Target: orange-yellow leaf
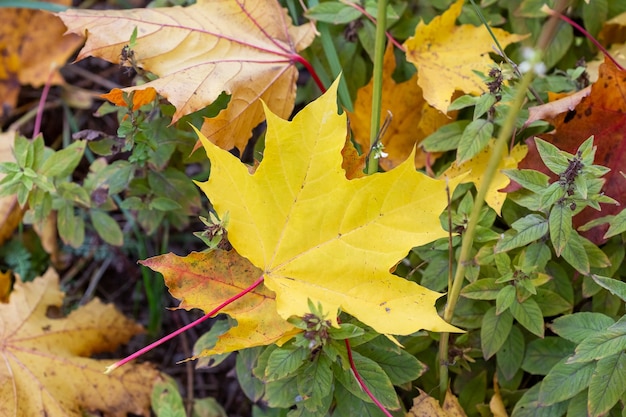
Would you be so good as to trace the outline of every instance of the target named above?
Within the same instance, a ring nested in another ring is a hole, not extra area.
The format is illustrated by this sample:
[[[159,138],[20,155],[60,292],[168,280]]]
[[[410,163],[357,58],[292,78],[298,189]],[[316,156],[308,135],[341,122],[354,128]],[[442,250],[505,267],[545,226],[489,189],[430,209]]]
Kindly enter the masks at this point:
[[[150,395],[152,383],[159,374],[150,364],[132,364],[111,375],[104,375],[103,371],[110,360],[97,360],[88,358],[93,354],[113,350],[141,331],[141,327],[117,312],[113,305],[105,305],[95,299],[62,318],[49,318],[48,308],[62,305],[63,293],[59,290],[58,277],[51,269],[44,276],[25,284],[16,282],[8,304],[0,304],[0,355],[2,359],[0,367],[0,415],[4,417],[33,416],[62,417],[82,417],[84,410],[101,411],[104,416],[124,417],[129,413],[148,415],[150,408]]]
[[[494,177],[489,186],[485,199],[486,203],[500,215],[507,193],[498,191],[507,186],[510,181],[508,177],[500,171],[508,169],[516,169],[518,164],[526,155],[528,150],[526,145],[516,145],[509,154],[503,157],[498,165],[498,169]],[[464,183],[473,182],[478,190],[481,185],[486,168],[493,152],[494,141],[492,140],[486,148],[472,158],[459,165],[455,161],[442,175],[443,177],[454,178],[463,174],[467,174],[462,181]]]
[[[427,24],[420,22],[416,28],[415,35],[405,42],[407,60],[418,68],[418,84],[423,90],[426,101],[444,113],[450,105],[452,94],[457,90],[469,94],[480,94],[486,89],[483,82],[474,70],[487,74],[493,62],[489,55],[493,50],[494,42],[485,26],[476,27],[468,24],[455,26],[455,21],[460,15],[464,0],[458,0],[445,12]],[[511,34],[501,29],[491,28],[503,49],[509,44],[526,39],[526,35]]]
[[[326,94],[306,107],[291,121],[286,121],[267,110],[266,146],[263,160],[254,175],[234,156],[200,136],[211,163],[211,173],[208,182],[198,184],[208,196],[220,218],[229,213],[228,237],[234,248],[264,272],[266,286],[276,294],[277,311],[284,319],[308,313],[307,299],[320,303],[336,325],[335,315],[340,308],[381,333],[390,334],[409,334],[421,329],[437,331],[459,331],[439,317],[433,304],[441,295],[390,273],[390,269],[414,246],[421,245],[446,235],[437,218],[446,205],[446,185],[444,181],[431,179],[415,170],[412,158],[391,171],[351,180],[346,179],[342,164],[341,150],[345,144],[346,116],[337,114],[336,81]],[[451,183],[453,189],[458,180]]]
[[[443,406],[440,405],[438,400],[430,396],[423,391],[419,390],[420,395],[413,399],[413,406],[406,415],[406,417],[467,417],[457,398],[448,390],[445,397]]]
[[[198,308],[207,313],[213,310],[225,301],[243,291],[261,276],[263,272],[233,250],[229,251],[216,250],[209,252],[193,252],[185,257],[168,254],[147,259],[140,263],[162,274],[172,296],[181,300],[179,308],[189,309]],[[271,344],[296,334],[298,330],[277,314],[274,293],[261,286],[221,310],[237,320],[237,325],[221,336],[213,349],[202,352],[200,356],[229,352],[251,347]]]
[[[132,96],[132,103],[133,105],[132,110],[134,111],[138,109],[143,105],[151,103],[155,99],[156,95],[156,89],[149,87],[142,90],[136,90]],[[106,99],[118,106],[127,107],[127,103],[124,99],[124,91],[118,88],[115,88],[106,94],[102,94],[101,97]]]
[[[58,70],[66,61],[81,43],[80,36],[63,36],[65,28],[62,22],[56,17],[47,12],[37,10],[21,8],[1,8],[0,10],[0,76],[0,117],[6,116],[5,112],[10,110],[15,106],[21,85],[30,84],[38,88],[50,79],[52,84],[61,84],[63,80]],[[73,3],[69,0],[54,0],[48,2],[69,6]]]
[[[381,121],[386,118],[388,110],[392,116],[392,120],[382,139],[384,150],[388,156],[379,160],[381,167],[388,171],[407,159],[417,144],[440,127],[454,120],[432,107],[424,100],[422,90],[417,84],[417,74],[409,80],[399,84],[395,82],[392,76],[396,66],[393,51],[393,46],[390,42],[384,56],[383,73],[383,91],[381,107]],[[370,145],[370,132],[373,79],[367,85],[358,90],[353,113],[349,113],[350,123],[355,139],[367,153]],[[431,165],[438,155],[426,153],[419,147],[415,152],[415,165],[417,169],[426,166],[427,158],[432,158],[428,161]]]
[[[236,147],[243,151],[253,128],[263,120],[263,111],[260,99],[264,100],[272,111],[286,118],[293,111],[298,73],[295,63],[297,52],[307,47],[314,38],[314,27],[310,24],[294,27],[285,11],[276,0],[199,0],[196,4],[186,7],[149,8],[124,10],[70,10],[59,14],[70,32],[88,36],[86,44],[78,56],[79,60],[89,56],[96,56],[115,63],[120,62],[121,49],[127,45],[135,28],[138,34],[136,44],[132,50],[136,61],[140,67],[160,77],[144,85],[125,89],[131,91],[151,87],[177,107],[172,121],[210,105],[223,91],[231,95],[230,104],[215,118],[206,120],[202,130],[211,141],[226,149]]]

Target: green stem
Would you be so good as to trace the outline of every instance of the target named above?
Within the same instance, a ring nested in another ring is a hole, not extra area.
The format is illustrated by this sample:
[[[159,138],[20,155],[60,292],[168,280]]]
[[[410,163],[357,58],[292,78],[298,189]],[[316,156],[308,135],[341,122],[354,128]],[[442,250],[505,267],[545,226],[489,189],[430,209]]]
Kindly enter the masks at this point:
[[[369,176],[378,171],[378,161],[375,157],[376,152],[372,152],[372,147],[374,146],[380,131],[380,119],[382,99],[382,85],[383,59],[385,50],[386,30],[386,14],[387,0],[378,0],[376,35],[375,40],[375,51],[373,73],[373,84],[370,133],[370,149],[366,171]]]
[[[532,70],[524,75],[517,88],[517,93],[510,107],[508,115],[496,141],[482,181],[479,186],[467,227],[463,234],[461,250],[452,286],[449,290],[447,303],[444,312],[444,321],[451,322],[464,280],[465,267],[471,260],[471,250],[474,239],[476,228],[487,191],[495,175],[503,155],[514,129],[516,120],[525,98],[534,74]],[[442,333],[439,345],[440,387],[440,400],[444,399],[448,386],[448,359],[449,333]]]

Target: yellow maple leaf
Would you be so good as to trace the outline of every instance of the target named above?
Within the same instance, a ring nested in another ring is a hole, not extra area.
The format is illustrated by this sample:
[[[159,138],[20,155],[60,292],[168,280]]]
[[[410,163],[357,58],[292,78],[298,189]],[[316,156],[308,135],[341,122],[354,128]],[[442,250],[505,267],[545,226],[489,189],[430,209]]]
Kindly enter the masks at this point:
[[[200,136],[211,163],[211,174],[208,181],[198,185],[208,195],[220,218],[229,213],[228,237],[234,248],[263,272],[266,286],[276,294],[277,311],[284,319],[308,313],[307,301],[320,302],[336,326],[335,315],[340,308],[383,334],[410,334],[421,329],[437,331],[459,331],[439,317],[433,304],[441,295],[390,273],[390,269],[413,247],[446,236],[437,219],[446,205],[446,184],[415,171],[412,158],[389,172],[348,180],[342,168],[341,150],[345,144],[346,116],[337,114],[336,81],[326,94],[309,105],[289,122],[267,111],[266,147],[263,160],[253,175],[237,158]],[[458,180],[451,183],[453,189]]]
[[[294,28],[286,12],[276,0],[219,1],[199,0],[196,4],[186,7],[149,8],[124,10],[69,10],[59,14],[71,33],[87,35],[87,41],[77,60],[93,55],[115,63],[120,63],[122,47],[127,46],[135,27],[138,33],[136,43],[132,50],[134,59],[140,67],[160,77],[144,85],[123,89],[128,92],[152,87],[176,107],[173,122],[212,103],[223,91],[231,95],[230,104],[216,117],[205,121],[202,131],[212,141],[225,149],[244,149],[253,128],[263,120],[263,109],[259,99],[264,100],[272,111],[286,118],[293,111],[298,73],[295,63],[297,52],[307,47],[313,41],[314,29],[311,23]]]
[[[4,417],[33,416],[62,417],[82,417],[84,410],[103,412],[103,416],[124,417],[129,413],[149,415],[151,386],[159,373],[149,364],[133,364],[113,375],[104,375],[103,370],[110,360],[97,360],[88,358],[92,354],[116,349],[120,343],[125,343],[134,335],[141,332],[141,327],[117,312],[113,305],[103,305],[99,300],[94,300],[74,311],[64,318],[51,318],[47,316],[49,307],[57,307],[62,304],[63,294],[58,288],[58,277],[52,269],[30,283],[16,282],[8,304],[0,304],[0,354],[2,361],[0,368],[0,415]]]
[[[6,112],[11,110],[16,104],[21,85],[29,84],[38,87],[49,81],[53,84],[60,84],[64,81],[58,70],[82,43],[79,36],[63,36],[65,28],[62,22],[56,17],[45,11],[22,8],[14,8],[0,7],[0,66],[0,117],[7,116]],[[53,0],[48,2],[68,6],[72,4],[71,0]]]
[[[207,313],[215,309],[226,300],[240,293],[251,285],[256,279],[260,278],[263,272],[233,250],[229,251],[216,250],[211,252],[192,253],[184,257],[169,254],[153,257],[140,263],[163,274],[165,282],[172,296],[181,300],[179,308],[187,309],[198,308]],[[288,339],[300,331],[280,317],[276,311],[275,296],[271,291],[261,286],[220,310],[220,313],[226,313],[237,320],[237,325],[218,338],[218,342],[212,349],[203,351],[199,356],[204,356],[235,351],[250,347],[266,345],[274,343],[280,344],[282,339]]]
[[[526,155],[528,150],[527,145],[517,145],[514,146],[510,153],[501,159],[496,173],[490,184],[485,199],[488,205],[500,216],[502,206],[506,197],[506,193],[498,191],[508,185],[510,181],[508,177],[500,171],[508,169],[516,169],[519,163]],[[484,149],[472,158],[459,165],[455,161],[442,175],[442,177],[455,178],[460,175],[467,174],[462,181],[464,183],[473,182],[478,190],[483,180],[484,174],[493,151],[494,139]]]
[[[444,113],[450,105],[452,94],[457,90],[469,94],[480,94],[485,90],[483,80],[473,72],[477,71],[487,74],[493,62],[488,53],[493,52],[494,41],[484,26],[477,27],[467,24],[455,27],[455,21],[460,14],[465,0],[458,0],[443,14],[436,17],[427,25],[422,20],[416,28],[415,35],[405,42],[407,60],[418,68],[418,84],[423,90],[426,101]],[[516,35],[497,28],[491,28],[503,49],[510,44],[525,39],[528,35]]]
[[[388,110],[393,118],[382,139],[384,150],[388,156],[379,160],[381,167],[388,171],[403,162],[413,152],[415,145],[442,126],[454,120],[428,104],[423,97],[422,90],[417,84],[417,74],[409,80],[401,83],[396,83],[392,76],[396,66],[393,51],[393,46],[390,42],[384,56],[381,113],[381,119],[385,119]],[[351,128],[354,134],[355,141],[361,145],[362,149],[368,150],[370,143],[370,132],[373,79],[367,85],[358,90],[353,112],[349,114]],[[419,147],[415,152],[415,168],[423,168],[426,163],[427,154]],[[430,154],[432,164],[438,155]]]

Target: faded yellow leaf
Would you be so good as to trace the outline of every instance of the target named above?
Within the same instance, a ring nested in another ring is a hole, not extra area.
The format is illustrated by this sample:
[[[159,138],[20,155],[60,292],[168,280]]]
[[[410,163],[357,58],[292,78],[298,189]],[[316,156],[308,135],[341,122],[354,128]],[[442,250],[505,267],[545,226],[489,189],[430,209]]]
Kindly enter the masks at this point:
[[[497,374],[496,372],[493,377],[494,387],[494,393],[489,403],[489,408],[492,413],[494,417],[509,417],[501,395]]]
[[[388,156],[379,160],[381,167],[388,171],[403,162],[413,152],[415,145],[420,143],[424,138],[434,132],[440,127],[454,120],[432,107],[424,100],[421,88],[417,84],[417,74],[409,80],[399,84],[394,81],[392,76],[396,66],[393,50],[393,46],[390,42],[384,56],[381,113],[381,120],[384,120],[389,111],[392,116],[392,120],[382,139],[384,150]],[[373,79],[367,85],[358,90],[353,113],[349,113],[350,123],[355,139],[367,153],[370,145],[370,132]],[[423,168],[426,164],[426,158],[431,157],[429,163],[433,163],[438,154],[427,154],[419,147],[415,152],[415,168]]]
[[[445,113],[449,107],[453,93],[458,90],[468,94],[480,95],[485,89],[485,85],[479,76],[473,72],[478,71],[486,74],[494,63],[488,54],[493,51],[494,42],[486,28],[482,26],[477,27],[469,24],[456,26],[455,22],[461,12],[465,0],[458,0],[445,12],[427,24],[420,22],[416,28],[415,35],[405,42],[407,60],[418,68],[418,84],[423,89],[424,99],[434,107]],[[511,34],[501,29],[491,28],[503,49],[510,44],[525,39],[527,35]]]
[[[213,142],[225,149],[237,148],[244,149],[253,128],[263,120],[261,98],[274,113],[286,118],[291,114],[294,104],[298,71],[295,65],[298,51],[307,47],[313,41],[314,29],[312,24],[293,27],[285,9],[275,0],[201,0],[188,7],[151,8],[123,10],[69,10],[59,14],[71,33],[87,36],[86,43],[77,60],[90,56],[96,56],[119,64],[122,48],[128,44],[134,29],[138,28],[136,46],[132,49],[136,63],[145,70],[156,74],[159,78],[144,85],[123,89],[128,92],[152,87],[177,108],[172,121],[212,104],[223,91],[231,95],[230,104],[216,117],[205,121],[202,131]]]
[[[468,417],[460,405],[458,399],[448,390],[445,397],[443,407],[438,403],[440,402],[420,389],[419,390],[420,395],[413,399],[413,406],[406,415],[406,417]]]
[[[187,309],[198,308],[208,313],[230,298],[242,292],[262,276],[262,271],[234,251],[215,250],[208,252],[194,252],[184,257],[169,254],[153,257],[139,263],[161,273],[172,296],[181,300],[179,308]],[[299,330],[280,317],[276,311],[275,295],[265,287],[261,286],[220,310],[237,320],[237,325],[221,336],[213,349],[203,351],[199,356],[207,356],[215,354],[235,351],[250,347],[268,345],[274,343],[280,344],[280,340],[294,336]]]
[[[486,203],[500,215],[502,206],[507,194],[503,192],[497,191],[509,185],[510,179],[501,171],[508,169],[515,169],[520,161],[525,157],[528,150],[526,145],[518,145],[514,146],[511,152],[502,158],[498,166],[498,169],[488,189],[485,199]],[[493,151],[494,141],[492,140],[487,147],[471,159],[466,161],[459,166],[455,161],[442,175],[442,177],[455,178],[460,175],[468,173],[462,181],[464,183],[473,182],[478,190],[483,179],[484,174]]]
[[[113,305],[104,305],[98,300],[94,300],[74,311],[64,318],[50,318],[47,314],[49,307],[60,307],[64,294],[59,290],[58,275],[51,268],[44,276],[27,283],[16,282],[8,304],[0,304],[0,354],[2,361],[0,368],[0,415],[4,417],[35,416],[60,417],[82,417],[84,409],[95,412],[101,411],[103,416],[124,417],[129,413],[148,415],[150,411],[150,393],[153,382],[159,374],[150,364],[131,364],[112,375],[104,375],[103,371],[110,360],[89,359],[92,354],[113,350],[141,331],[141,327],[117,312]]]
[[[12,8],[0,7],[0,14],[0,76],[0,117],[7,116],[6,112],[11,110],[15,106],[21,85],[30,84],[38,88],[49,80],[53,84],[61,84],[63,80],[58,70],[66,61],[81,43],[79,36],[63,36],[65,28],[62,22],[56,17],[49,13],[44,11],[22,8]],[[47,1],[62,5],[70,6],[72,2],[68,0]]]
[[[263,160],[253,175],[234,155],[217,147],[201,135],[201,139],[211,163],[212,170],[208,182],[198,184],[209,198],[220,218],[229,213],[228,237],[234,248],[264,272],[266,286],[276,294],[277,311],[284,319],[308,313],[307,299],[320,302],[336,326],[336,313],[340,309],[354,316],[380,333],[391,334],[409,334],[421,329],[436,331],[459,331],[439,317],[433,304],[441,295],[390,273],[390,269],[412,248],[445,236],[438,219],[446,204],[446,181],[432,179],[416,171],[411,158],[389,172],[348,180],[343,169],[341,151],[345,142],[346,116],[337,114],[336,81],[326,94],[309,105],[289,122],[267,111],[266,147]]]

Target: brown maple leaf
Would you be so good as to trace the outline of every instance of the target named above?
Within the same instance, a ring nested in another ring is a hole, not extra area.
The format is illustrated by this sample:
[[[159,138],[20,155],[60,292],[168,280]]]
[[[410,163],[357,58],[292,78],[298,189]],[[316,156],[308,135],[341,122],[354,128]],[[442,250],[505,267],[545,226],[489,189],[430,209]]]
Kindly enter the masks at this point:
[[[114,350],[142,330],[141,326],[131,321],[115,310],[114,305],[105,305],[96,299],[79,308],[63,318],[52,318],[47,315],[50,307],[57,307],[62,304],[63,294],[58,287],[58,275],[51,269],[45,275],[27,283],[16,282],[8,304],[0,304],[0,354],[2,364],[0,368],[0,417],[36,416],[59,417],[82,417],[84,411],[102,412],[103,416],[124,417],[131,413],[147,416],[149,413],[151,386],[159,374],[150,364],[133,364],[112,375],[104,375],[103,371],[110,360],[98,360],[88,358],[95,353]]]
[[[202,131],[212,142],[225,149],[244,149],[253,128],[264,119],[261,98],[275,114],[287,118],[293,111],[298,73],[295,63],[299,58],[298,52],[310,45],[314,36],[314,27],[310,24],[294,27],[285,11],[276,0],[199,0],[196,4],[188,7],[118,10],[70,10],[59,14],[70,32],[88,36],[86,43],[77,60],[90,56],[96,56],[115,63],[120,63],[122,49],[128,46],[133,30],[137,30],[136,45],[132,48],[133,58],[139,67],[156,74],[159,78],[141,86],[128,88],[123,91],[141,90],[152,87],[176,107],[173,122],[212,103],[224,92],[231,95],[230,103],[218,116],[205,121]]]
[[[540,135],[541,138],[570,153],[575,153],[581,143],[593,135],[594,143],[597,147],[595,163],[610,168],[610,172],[603,177],[606,181],[603,191],[607,195],[618,201],[620,205],[602,205],[602,212],[588,207],[574,217],[574,226],[578,227],[594,219],[619,212],[626,203],[626,178],[619,173],[626,171],[626,72],[619,70],[608,58],[600,68],[598,80],[592,85],[590,94],[582,98],[574,108],[544,119],[555,127],[552,133]],[[526,141],[529,148],[527,156],[519,165],[519,169],[534,169],[551,175],[552,180],[556,180],[556,176],[550,173],[539,157],[534,140],[531,138]],[[609,226],[596,226],[583,234],[596,244],[604,242],[603,236]]]

